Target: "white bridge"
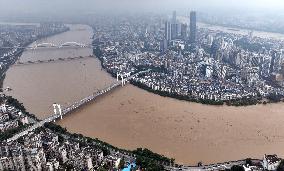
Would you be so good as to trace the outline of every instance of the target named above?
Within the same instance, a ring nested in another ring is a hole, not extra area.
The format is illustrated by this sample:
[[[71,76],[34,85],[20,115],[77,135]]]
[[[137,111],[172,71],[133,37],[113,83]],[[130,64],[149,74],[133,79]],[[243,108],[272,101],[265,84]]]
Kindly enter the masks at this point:
[[[25,49],[29,49],[34,50],[41,48],[39,49],[46,48],[68,48],[66,47],[81,48],[92,47],[89,43],[89,45],[87,44],[75,42],[65,42],[61,44],[57,44],[57,45],[52,43],[42,42],[44,43],[39,43],[32,46],[29,46]]]
[[[123,86],[130,80],[134,77],[139,75],[150,71],[150,69],[148,70],[139,72],[131,76],[130,77],[130,73],[126,73],[122,74],[121,73],[117,73],[117,82],[113,84],[106,88],[92,94],[91,95],[84,98],[79,101],[75,102],[71,105],[63,109],[62,108],[60,104],[56,104],[56,103],[53,104],[54,110],[54,114],[51,115],[45,119],[36,123],[25,130],[21,132],[16,134],[12,137],[6,140],[9,142],[14,141],[23,136],[24,136],[38,128],[43,126],[45,123],[54,122],[58,119],[63,119],[63,117],[70,113],[94,100],[103,95],[120,86]],[[121,77],[121,81],[118,80],[119,77]]]
[[[18,46],[12,47],[0,47],[1,48],[22,48],[27,50],[31,50],[46,49],[63,48],[92,48],[92,44],[88,44],[76,42],[65,42],[60,44],[56,44],[47,42],[38,43],[34,42],[36,43],[33,45],[32,45],[25,47]]]

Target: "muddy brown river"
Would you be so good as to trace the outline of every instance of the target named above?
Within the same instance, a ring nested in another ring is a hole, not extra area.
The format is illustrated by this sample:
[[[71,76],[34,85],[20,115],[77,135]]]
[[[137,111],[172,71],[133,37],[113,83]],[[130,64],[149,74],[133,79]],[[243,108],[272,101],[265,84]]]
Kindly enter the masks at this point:
[[[212,163],[247,158],[260,158],[265,154],[277,154],[284,158],[284,103],[243,107],[211,106],[181,101],[152,94],[128,84],[127,86],[119,88],[79,110],[56,122],[70,131],[101,139],[115,146],[127,149],[134,149],[138,147],[145,147],[169,157],[175,158],[177,162],[185,164],[195,164],[200,161],[204,163]],[[4,87],[10,86],[13,91],[6,92],[19,100],[26,106],[27,110],[42,119],[53,113],[52,104],[56,102],[65,106],[117,81],[101,69],[100,62],[94,58],[85,59],[41,64],[14,66],[9,69],[4,80]],[[80,56],[87,56],[93,54],[90,48],[70,49],[45,49],[25,51],[19,60],[23,61],[64,58]],[[70,31],[38,41],[58,44],[70,41],[87,44],[91,44],[92,29],[84,25],[72,25]]]

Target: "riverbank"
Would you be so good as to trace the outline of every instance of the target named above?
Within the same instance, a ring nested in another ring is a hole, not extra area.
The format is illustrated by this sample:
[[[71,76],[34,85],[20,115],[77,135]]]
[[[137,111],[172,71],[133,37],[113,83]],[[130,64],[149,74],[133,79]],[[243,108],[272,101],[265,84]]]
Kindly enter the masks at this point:
[[[84,152],[85,148],[95,150],[93,151],[101,150],[103,154],[99,157],[99,161],[98,158],[92,157],[90,161],[92,162],[92,160],[98,164],[96,161],[102,162],[103,157],[109,157],[114,160],[107,166],[115,167],[114,164],[117,160],[127,160],[127,162],[136,162],[139,167],[147,169],[147,170],[151,168],[155,170],[164,170],[164,166],[173,166],[174,162],[174,159],[170,159],[164,156],[154,153],[147,149],[143,149],[139,148],[131,151],[117,148],[105,142],[99,140],[95,138],[86,137],[80,134],[72,133],[68,132],[66,129],[54,124],[55,123],[49,122],[51,123],[46,123],[40,127],[32,131],[28,134],[13,141],[7,141],[10,137],[32,126],[32,123],[23,125],[21,123],[18,127],[11,129],[5,130],[4,132],[0,132],[0,139],[1,143],[0,146],[8,151],[17,147],[17,149],[21,149],[25,146],[26,147],[24,151],[30,150],[27,147],[34,145],[32,144],[27,145],[27,143],[32,143],[26,140],[30,138],[30,136],[33,137],[38,134],[48,137],[54,136],[53,142],[57,141],[59,143],[55,143],[53,147],[57,146],[57,148],[53,148],[50,150],[46,150],[47,146],[45,146],[45,150],[44,160],[49,160],[45,156],[48,156],[51,151],[51,154],[58,153],[59,146],[65,143],[73,143],[77,145],[74,149],[68,149],[74,152],[68,155],[69,161],[73,159],[73,155]],[[6,105],[13,106],[16,110],[20,110],[25,116],[26,112],[25,113],[26,109],[18,100],[11,97],[1,96],[0,100],[5,102]],[[74,166],[70,165],[73,170],[75,167],[79,167],[84,164],[85,161],[77,158],[75,160],[80,163]],[[43,143],[40,138],[33,141],[40,146],[48,141],[46,139]],[[60,161],[60,156],[56,156],[53,160]],[[19,167],[18,163],[10,162],[17,168]],[[120,168],[125,168],[125,163],[120,164]],[[45,162],[44,164],[43,160],[38,162],[42,162],[42,167],[44,167]],[[64,168],[67,162],[61,163]],[[22,164],[21,167],[24,165],[28,168],[28,164]],[[104,167],[105,163],[99,166]],[[9,158],[8,154],[5,159]],[[54,150],[52,153],[51,150]],[[35,147],[32,149],[36,149]],[[23,156],[27,155],[20,155]]]
[[[67,138],[70,143],[70,140],[80,143],[80,147],[86,145],[94,144],[94,142],[101,148],[107,148],[107,150],[111,150],[116,156],[118,153],[134,156],[139,156],[143,163],[142,167],[148,168],[147,164],[152,167],[154,166],[160,168],[162,168],[161,162],[164,165],[169,165],[173,163],[173,160],[170,159],[152,152],[146,149],[140,149],[129,151],[117,148],[109,144],[94,138],[87,138],[80,134],[71,134],[65,129],[51,123],[44,126],[52,130],[56,133],[62,135],[66,138],[66,134],[72,138]],[[97,77],[96,79],[92,79],[94,75],[94,73],[87,78],[87,74],[86,70],[97,66],[96,61],[92,58],[84,59],[80,59],[73,61],[67,61],[63,63],[41,64],[39,66],[35,66],[40,71],[34,73],[50,73],[50,66],[54,66],[57,70],[48,77],[53,79],[55,74],[62,73],[62,64],[66,67],[63,72],[66,72],[63,79],[60,80],[66,80],[66,75],[70,75],[70,79],[74,79],[74,75],[70,72],[68,72],[66,68],[74,72],[74,74],[79,72],[83,73],[83,78],[80,74],[78,78],[82,78],[85,82],[88,79],[93,81],[89,85],[99,85],[98,82],[101,81],[101,77]],[[17,87],[24,87],[24,90],[19,92],[25,93],[29,90],[33,91],[27,94],[31,97],[40,96],[40,98],[37,102],[41,102],[44,97],[39,95],[41,93],[34,93],[32,88],[26,84],[12,84],[13,89],[8,93],[12,94],[18,91]],[[31,117],[33,116],[26,112],[26,110],[23,104],[16,99],[9,96],[7,101],[21,110]],[[6,134],[0,135],[0,139],[4,140],[21,131],[31,125],[27,125],[27,126],[9,130]],[[35,88],[39,88],[40,92],[42,92],[42,87],[48,82],[46,77],[41,77],[37,79],[44,85],[40,86],[34,82],[29,79],[23,79],[26,81],[31,83]],[[31,52],[25,52],[24,54],[20,54],[21,58],[27,57],[30,58],[37,58],[38,53],[33,51]],[[23,78],[23,71],[15,75],[18,79],[12,79],[13,81],[17,81]],[[7,67],[8,71],[5,84],[7,84],[7,79],[10,79],[10,73],[14,68]],[[70,50],[66,50],[69,56],[63,59],[70,59],[71,56],[79,57],[74,53],[69,54]],[[58,86],[58,82],[56,81],[52,83],[54,83],[55,92],[57,95]],[[94,91],[94,87],[93,86],[86,90],[87,92]],[[27,100],[17,93],[14,95],[22,97],[25,105],[25,100]],[[52,39],[57,36],[52,35],[46,39]],[[45,51],[46,57],[50,57],[50,53]],[[64,90],[70,83],[66,83],[68,84],[63,86]],[[89,50],[83,49],[87,55]],[[17,71],[22,71],[22,68],[18,67]],[[47,89],[46,94],[50,93],[50,89]],[[27,74],[26,76],[31,76],[33,72],[31,70],[31,74]],[[101,87],[105,87],[103,86],[109,82],[101,84]],[[74,80],[74,84],[78,83],[78,80]],[[35,117],[32,117],[37,121],[40,120]],[[43,71],[45,67],[48,67],[47,70]],[[100,69],[98,66],[95,73]],[[82,93],[79,88],[78,94]],[[57,50],[57,52],[62,52],[62,50]],[[30,68],[35,68],[32,66],[27,66]],[[24,71],[27,67],[23,66]],[[80,55],[80,50],[77,51]],[[37,114],[38,117],[42,114]],[[35,130],[36,133],[40,130]],[[76,33],[77,28],[74,29]],[[77,30],[78,31],[85,31],[83,30]],[[146,153],[149,156],[145,156]],[[26,56],[24,55],[29,54]]]
[[[6,73],[10,67],[10,66],[14,65],[17,60],[19,60],[19,59],[22,55],[25,49],[25,48],[32,44],[38,40],[42,39],[59,34],[60,34],[69,30],[71,29],[67,27],[67,28],[61,31],[53,33],[43,36],[39,36],[35,39],[27,42],[22,45],[24,47],[26,47],[24,48],[17,48],[17,51],[14,53],[12,58],[10,58],[10,61],[6,64],[5,68],[0,74],[1,75],[0,78],[0,89],[4,90],[3,89],[3,84],[5,77]],[[8,23],[6,24],[10,24],[12,23]]]
[[[228,28],[228,30],[236,31],[245,30],[249,31],[250,29],[250,31],[265,32],[273,33],[278,34],[282,34],[283,36],[284,32],[281,30],[275,31],[271,30],[263,29],[259,27],[257,27],[251,28],[238,25],[229,24],[217,23],[205,21],[201,21],[201,23],[214,26],[219,26]]]
[[[283,129],[283,115],[284,107],[282,103],[242,107],[205,105],[159,96],[129,84],[126,86],[118,89],[107,96],[99,99],[59,121],[57,123],[70,132],[96,138],[122,149],[134,150],[138,147],[146,148],[171,158],[175,158],[177,162],[187,165],[196,165],[200,160],[204,164],[221,162],[231,160],[236,160],[249,157],[254,158],[262,158],[263,154],[279,154],[280,158],[284,156],[282,148],[284,144]],[[7,93],[21,101],[30,113],[35,113],[37,117],[41,119],[53,113],[52,104],[55,102],[65,106],[110,85],[117,80],[103,70],[100,61],[95,58],[56,63],[31,65],[15,67],[11,67],[8,71],[3,86],[10,86],[13,90]],[[26,50],[21,57],[21,61],[50,59],[50,57],[59,58],[93,55],[92,48],[73,50],[55,50],[38,51],[34,53]],[[75,41],[91,45],[92,29],[86,26],[76,25],[68,32],[48,38],[44,41],[56,44],[69,41]]]
[[[136,80],[130,80],[130,83],[135,86],[152,93],[157,94],[163,97],[175,98],[175,99],[204,104],[207,105],[212,105],[221,106],[223,105],[240,107],[243,106],[247,106],[261,104],[265,105],[268,104],[273,103],[284,102],[284,97],[280,95],[272,94],[271,94],[265,98],[261,97],[262,96],[253,97],[247,98],[249,97],[238,98],[240,99],[222,100],[217,100],[207,99],[197,98],[189,95],[185,95],[179,94],[176,92],[172,92],[157,90],[155,90],[148,86],[142,83]],[[98,47],[94,47],[93,52],[94,56],[96,56],[100,61],[101,67],[114,78],[116,78],[116,73],[104,66],[103,61],[104,60],[101,53],[98,49]],[[142,67],[137,66],[137,71],[136,73],[142,71],[150,69],[153,71],[157,70],[157,68]],[[158,72],[161,70],[160,68]]]
[[[284,108],[283,104],[278,104],[258,105],[238,108],[231,106],[211,106],[177,100],[172,98],[162,97],[135,87],[130,84],[125,87],[118,89],[111,94],[78,111],[58,122],[58,123],[72,132],[81,133],[87,136],[98,138],[121,148],[130,149],[134,149],[138,147],[144,147],[169,157],[175,158],[178,163],[189,164],[195,164],[200,161],[206,164],[226,161],[249,157],[254,158],[260,158],[265,154],[272,154],[276,153],[283,157],[284,152],[280,147],[284,145],[284,140],[282,134],[283,127],[281,123]],[[80,126],[83,121],[84,127]],[[262,118],[261,120],[255,118]]]

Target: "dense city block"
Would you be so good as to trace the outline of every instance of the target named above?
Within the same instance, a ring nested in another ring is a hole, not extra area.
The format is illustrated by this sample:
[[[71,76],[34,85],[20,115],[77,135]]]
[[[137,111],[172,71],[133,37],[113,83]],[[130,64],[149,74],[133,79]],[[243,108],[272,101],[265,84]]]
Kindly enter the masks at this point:
[[[95,34],[93,43],[94,47],[94,53],[101,61],[104,68],[113,75],[129,73],[134,73],[143,69],[151,69],[151,72],[147,73],[132,80],[133,84],[158,94],[202,103],[222,105],[225,101],[228,105],[247,105],[261,103],[280,101],[283,97],[284,75],[283,48],[284,42],[281,40],[259,37],[251,31],[244,35],[229,33],[217,30],[211,30],[205,27],[197,29],[196,16],[196,12],[190,12],[189,22],[180,22],[177,18],[175,11],[172,17],[150,16],[143,16],[135,18],[130,17],[124,18],[107,19],[99,18],[94,29]]]
[[[198,17],[197,12],[191,11],[187,22],[174,11],[172,16],[145,15],[137,16],[118,17],[97,16],[92,27],[94,31],[92,47],[94,55],[99,59],[103,68],[115,78],[122,79],[122,83],[117,82],[112,86],[96,94],[94,93],[81,101],[80,105],[71,105],[68,109],[73,110],[88,103],[96,97],[111,90],[112,87],[124,86],[123,80],[146,90],[160,95],[179,99],[207,104],[220,105],[250,105],[259,103],[276,102],[283,100],[284,94],[284,66],[283,51],[284,41],[279,39],[265,38],[256,35],[251,31],[246,34],[234,34],[219,30],[214,30],[204,27],[198,27],[197,21]],[[12,90],[9,86],[1,90],[0,102],[0,170],[25,171],[32,170],[36,171],[71,170],[93,170],[97,171],[120,170],[126,171],[139,170],[153,171],[168,170],[273,170],[284,168],[284,161],[276,155],[264,155],[263,159],[247,159],[214,164],[204,165],[200,162],[195,166],[186,166],[177,164],[174,159],[154,153],[142,147],[135,150],[124,150],[113,146],[100,140],[69,132],[64,128],[52,122],[61,117],[61,105],[53,104],[59,106],[60,114],[42,125],[13,141],[8,141],[14,135],[41,122],[34,115],[29,113],[19,101],[10,96],[6,96],[3,92]],[[20,25],[0,25],[0,72],[3,78],[9,66],[15,63],[27,46],[38,39],[67,31],[68,27],[60,23],[41,23],[43,24]],[[58,59],[58,61],[68,61],[72,59],[81,59],[83,56],[75,58]],[[85,47],[79,45],[75,48]],[[45,63],[42,61],[33,63]]]
[[[63,32],[68,30],[68,27],[61,23],[53,23],[31,24],[21,24],[17,25],[6,23],[8,24],[0,24],[0,68],[1,80],[2,80],[5,73],[9,66],[15,62],[22,53],[27,46],[38,39],[42,38]]]

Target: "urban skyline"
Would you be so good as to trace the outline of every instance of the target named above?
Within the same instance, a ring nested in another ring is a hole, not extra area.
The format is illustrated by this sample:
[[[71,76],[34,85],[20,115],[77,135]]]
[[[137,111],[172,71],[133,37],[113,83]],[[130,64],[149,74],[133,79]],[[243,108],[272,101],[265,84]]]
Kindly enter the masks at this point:
[[[203,3],[193,0],[140,1],[136,0],[106,1],[99,0],[82,2],[61,0],[54,2],[28,0],[24,2],[16,0],[4,1],[0,2],[0,55],[0,170],[42,171],[47,170],[138,171],[148,171],[245,170],[284,170],[283,132],[284,88],[284,27],[279,10],[283,2],[278,0],[244,1],[207,0]],[[13,7],[16,2],[19,6]]]

